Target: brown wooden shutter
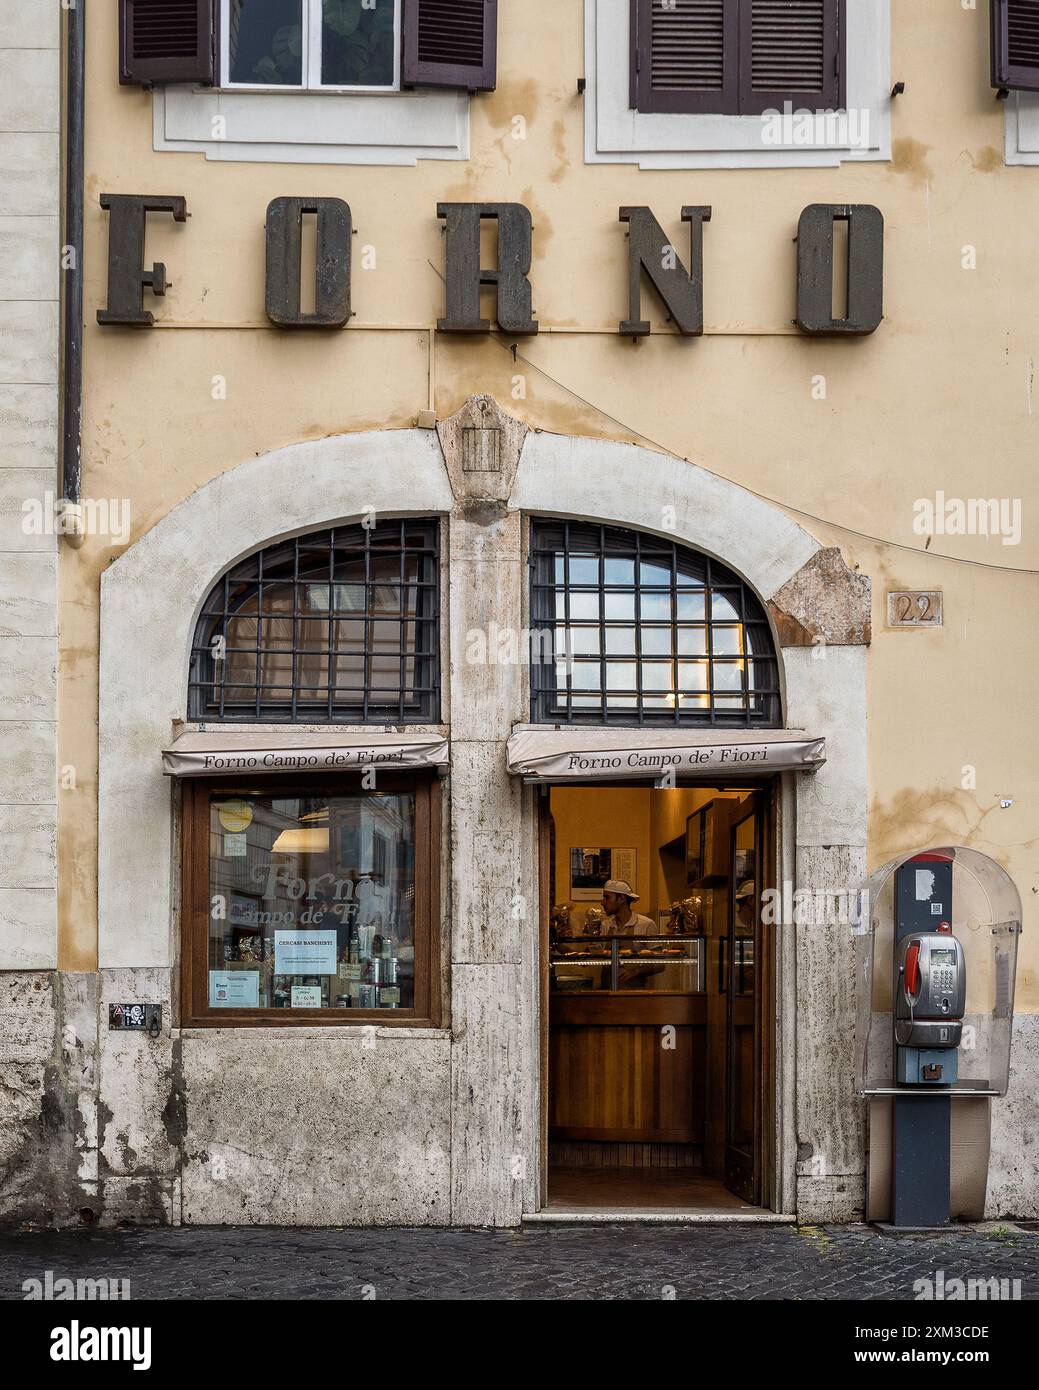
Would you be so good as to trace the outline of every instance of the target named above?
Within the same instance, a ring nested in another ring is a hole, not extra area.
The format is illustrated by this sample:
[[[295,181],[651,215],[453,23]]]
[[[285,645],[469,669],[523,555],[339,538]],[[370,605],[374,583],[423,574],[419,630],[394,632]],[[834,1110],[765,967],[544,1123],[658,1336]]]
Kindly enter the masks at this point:
[[[769,109],[782,109],[788,101],[794,109],[824,110],[841,108],[844,103],[844,0],[741,0],[740,71],[740,111],[753,115]]]
[[[403,25],[402,84],[464,88],[470,91],[494,90],[496,83],[497,27],[497,0],[404,0]]]
[[[991,0],[991,62],[992,84],[996,88],[1039,90],[1039,3],[1035,0]]]
[[[214,83],[216,76],[218,0],[120,0],[120,83],[141,84],[176,82]]]
[[[738,97],[738,6],[731,0],[632,0],[633,105],[641,112],[736,113]]]

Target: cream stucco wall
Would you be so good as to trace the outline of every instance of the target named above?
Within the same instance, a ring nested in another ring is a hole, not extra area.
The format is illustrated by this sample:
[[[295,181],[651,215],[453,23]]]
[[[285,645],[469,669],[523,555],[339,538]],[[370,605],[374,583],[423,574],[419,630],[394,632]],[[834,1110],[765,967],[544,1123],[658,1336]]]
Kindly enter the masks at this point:
[[[1039,218],[1037,171],[1002,165],[1002,112],[987,83],[986,6],[968,12],[945,0],[893,0],[892,76],[907,83],[892,112],[893,160],[825,169],[670,172],[584,163],[583,104],[575,89],[584,64],[582,5],[533,0],[501,8],[498,91],[471,101],[469,162],[423,162],[403,168],[208,162],[200,155],[153,151],[151,95],[116,84],[116,6],[89,7],[84,448],[84,496],[131,499],[131,543],[204,482],[276,446],[364,429],[410,426],[432,398],[442,418],[475,392],[491,393],[536,429],[649,443],[766,495],[874,580],[874,638],[869,657],[870,865],[910,848],[950,840],[979,847],[1007,866],[1027,903],[1017,1007],[1039,1011],[1039,951],[1034,943],[1039,770],[1031,724],[1036,668],[1033,622],[1039,549],[1031,523],[1039,312],[1032,229]],[[99,576],[124,547],[92,535],[81,550],[62,549],[60,575],[59,761],[78,773],[59,805],[59,964],[69,970],[97,964],[97,692]],[[523,201],[534,215],[534,303],[543,331],[512,354],[504,337],[453,340],[428,331],[443,308],[443,246],[435,203],[465,199]],[[280,194],[337,195],[351,203],[360,246],[375,247],[377,269],[353,268],[353,326],[339,333],[282,333],[263,318],[265,205]],[[793,330],[795,232],[799,211],[811,201],[876,203],[886,218],[885,324],[864,341],[810,340]],[[638,345],[614,333],[626,310],[626,244],[617,208],[648,203],[682,248],[681,205],[711,203],[715,215],[705,230],[705,337],[676,341],[648,289],[643,309],[661,331]],[[98,328],[94,311],[104,304],[108,221],[97,203],[100,192],[184,194],[191,216],[185,225],[150,218],[146,260],[165,260],[172,285],[149,332]],[[1024,530],[1016,547],[979,537],[915,535],[913,502],[941,490],[949,496],[1024,498]],[[883,620],[887,588],[942,588],[946,625],[938,632],[887,632]],[[961,268],[966,245],[976,247],[977,269]],[[964,766],[976,768],[976,790],[962,789]],[[359,506],[364,506],[364,466],[355,472]],[[525,118],[525,139],[514,139],[514,116]],[[826,377],[826,399],[812,394],[816,377]]]

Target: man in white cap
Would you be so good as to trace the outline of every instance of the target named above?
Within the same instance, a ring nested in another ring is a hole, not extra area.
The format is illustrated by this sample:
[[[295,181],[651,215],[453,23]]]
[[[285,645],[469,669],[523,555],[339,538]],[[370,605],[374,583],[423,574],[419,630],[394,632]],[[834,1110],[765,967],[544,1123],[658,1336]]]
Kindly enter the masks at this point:
[[[639,898],[630,884],[624,880],[610,879],[604,884],[602,901],[606,920],[603,925],[605,935],[627,934],[641,936],[658,934],[649,917],[632,912],[632,906]]]

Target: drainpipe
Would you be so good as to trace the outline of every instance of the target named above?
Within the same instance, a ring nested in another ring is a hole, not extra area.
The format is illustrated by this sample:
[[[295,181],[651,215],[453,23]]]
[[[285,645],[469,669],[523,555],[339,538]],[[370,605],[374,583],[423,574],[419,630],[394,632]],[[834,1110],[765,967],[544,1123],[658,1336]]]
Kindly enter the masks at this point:
[[[65,45],[65,192],[64,203],[62,328],[61,455],[61,497],[56,507],[56,527],[72,547],[79,548],[85,540],[83,507],[81,501],[81,427],[82,405],[84,168],[85,0],[77,0],[66,10]]]

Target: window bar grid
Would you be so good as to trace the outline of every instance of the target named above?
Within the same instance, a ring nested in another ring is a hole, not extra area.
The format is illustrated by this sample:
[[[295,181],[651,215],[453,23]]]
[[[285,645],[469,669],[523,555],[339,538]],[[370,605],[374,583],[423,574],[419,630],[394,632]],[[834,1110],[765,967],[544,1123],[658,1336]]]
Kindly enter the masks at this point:
[[[264,570],[263,563],[264,553],[261,549],[258,556],[257,615],[255,675],[256,686],[255,693],[255,717],[258,722],[261,716],[261,667],[263,648],[263,612],[264,590],[263,578]]]
[[[747,638],[745,588],[741,585],[738,592],[740,624],[739,637],[741,659],[740,666],[743,711],[749,718],[751,711],[749,680],[749,665],[748,656],[749,644]]]
[[[405,531],[405,523],[402,519],[400,529],[400,581],[398,593],[398,606],[399,614],[398,633],[399,655],[399,676],[397,698],[399,722],[403,722],[404,710],[406,668],[405,617],[407,610]],[[416,567],[416,582],[420,571]],[[416,588],[416,609],[417,605],[418,592]],[[419,630],[416,624],[416,637]]]
[[[765,616],[742,580],[706,556],[697,555],[689,594],[701,593],[704,611],[680,617],[682,556],[687,552],[675,542],[630,532],[630,551],[622,542],[618,555],[633,556],[635,572],[632,594],[635,688],[617,686],[618,707],[610,708],[610,653],[606,648],[611,625],[606,609],[610,527],[597,523],[574,523],[561,520],[532,528],[531,572],[535,591],[532,612],[536,624],[558,630],[561,621],[569,639],[573,632],[572,587],[588,593],[571,564],[575,548],[591,560],[590,549],[597,544],[598,609],[595,621],[582,622],[582,627],[597,630],[600,644],[596,662],[600,676],[598,699],[590,700],[583,683],[574,684],[575,661],[568,658],[565,682],[555,666],[532,682],[534,720],[678,726],[691,721],[717,727],[772,723],[778,716],[776,662]],[[660,680],[650,681],[643,667],[644,658],[665,659],[671,674],[671,709],[658,709]],[[668,594],[667,640],[650,647],[642,626],[663,618],[659,598]],[[703,656],[698,656],[692,641],[685,664],[678,637],[685,628],[703,632]],[[704,666],[703,689],[684,690],[683,664]],[[737,625],[736,651],[714,629],[716,621],[726,627]],[[682,694],[693,696],[686,719]],[[734,681],[727,668],[736,661],[739,678]],[[654,582],[667,567],[666,586]],[[726,665],[724,680],[715,668],[718,661]],[[657,606],[650,605],[646,589],[658,597]],[[625,664],[623,651],[617,651],[618,665]],[[655,572],[643,572],[643,563],[652,565]],[[617,582],[618,594],[628,587]]]
[[[710,557],[705,557],[705,629],[707,653],[707,682],[709,721],[712,727],[716,727],[717,715],[714,686],[714,650],[713,627],[714,596],[712,567]]]
[[[333,675],[335,656],[335,614],[336,604],[335,581],[335,564],[337,531],[333,528],[330,534],[330,543],[328,549],[328,575],[327,634],[325,674],[327,683],[327,722],[332,722],[334,711],[334,702],[336,685]]]
[[[220,718],[224,719],[226,690],[226,677],[228,666],[228,633],[230,598],[230,571],[224,574],[223,585],[223,609],[221,629],[223,640],[222,650],[224,654],[219,684],[219,702]]]
[[[599,526],[599,551],[597,569],[598,590],[597,601],[597,631],[599,643],[599,659],[600,675],[599,698],[600,715],[605,720],[608,703],[605,610],[605,527]]]
[[[371,584],[371,533],[366,529],[364,539],[364,588],[363,645],[362,668],[363,672],[362,711],[363,720],[367,722],[369,715],[369,695],[371,684],[371,646],[372,636],[371,607],[372,603]]]
[[[359,527],[303,535],[256,552],[223,575],[203,605],[195,635],[189,689],[191,718],[249,721],[262,719],[395,722],[439,718],[439,524],[433,520],[392,520],[372,533]],[[344,587],[356,612],[348,621],[364,633],[360,654],[348,653],[348,665],[356,661],[366,684],[358,689],[357,672],[342,670],[337,646],[341,614],[337,587]],[[336,565],[344,556],[349,566],[363,566],[363,576],[336,586]],[[322,616],[308,607],[308,595],[318,604],[327,585],[327,611]],[[308,668],[315,660],[328,669],[308,683]],[[324,652],[314,643],[318,630],[325,631]],[[222,638],[223,658],[216,657],[216,637]],[[292,633],[289,640],[279,635],[282,625]],[[399,684],[391,685],[395,665]]]
[[[301,633],[301,593],[299,575],[299,564],[300,548],[299,537],[295,537],[293,548],[292,622],[292,721],[297,722],[297,699],[299,684],[299,653]]]

